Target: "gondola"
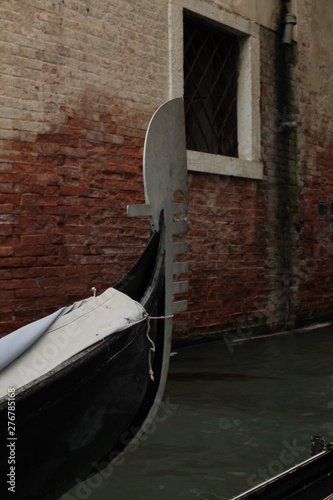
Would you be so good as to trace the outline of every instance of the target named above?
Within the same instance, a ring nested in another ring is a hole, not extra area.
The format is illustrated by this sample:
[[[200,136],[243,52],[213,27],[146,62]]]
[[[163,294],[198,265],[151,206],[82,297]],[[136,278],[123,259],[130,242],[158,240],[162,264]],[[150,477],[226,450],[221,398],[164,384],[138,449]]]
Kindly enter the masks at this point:
[[[149,124],[144,145],[143,165],[145,204],[128,207],[128,215],[132,217],[149,216],[152,230],[146,249],[131,270],[112,287],[101,294],[64,309],[56,319],[52,317],[45,331],[11,357],[16,348],[16,339],[24,337],[24,331],[11,333],[0,342],[0,365],[2,356],[5,365],[0,372],[0,499],[12,498],[14,492],[19,499],[57,499],[80,481],[104,469],[142,437],[160,407],[167,375],[171,344],[172,316],[186,308],[186,300],[176,301],[174,296],[187,290],[187,281],[177,282],[175,276],[187,270],[187,264],[174,257],[186,252],[186,244],[174,240],[187,233],[187,225],[184,219],[187,211],[187,173],[183,101],[179,98],[167,102],[156,111]],[[38,330],[40,323],[30,325],[26,338]]]
[[[333,493],[333,449],[330,447],[325,449],[299,464],[266,481],[234,498],[234,500],[257,500],[261,499],[270,500],[323,500],[327,498],[333,498],[328,496]]]

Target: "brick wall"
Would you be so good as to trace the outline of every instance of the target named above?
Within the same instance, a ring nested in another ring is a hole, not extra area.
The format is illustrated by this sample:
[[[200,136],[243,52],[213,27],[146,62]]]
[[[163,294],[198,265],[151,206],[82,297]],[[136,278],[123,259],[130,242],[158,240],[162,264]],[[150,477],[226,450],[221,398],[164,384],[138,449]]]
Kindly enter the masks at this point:
[[[265,177],[263,181],[256,181],[192,173],[189,177],[190,195],[190,307],[176,327],[183,336],[190,332],[198,335],[224,332],[226,340],[251,336],[262,331],[267,332],[287,329],[332,318],[333,306],[333,220],[330,216],[332,197],[332,127],[330,120],[332,85],[328,75],[333,63],[326,58],[333,45],[329,26],[326,22],[315,30],[317,41],[313,30],[319,20],[323,20],[323,3],[299,2],[299,43],[286,46],[281,44],[282,33],[262,27],[260,33],[260,63],[262,160],[264,164]],[[318,220],[318,201],[327,202],[327,218],[323,221]],[[284,126],[284,122],[295,122],[295,126]]]
[[[100,291],[116,281],[138,257],[149,233],[149,221],[126,218],[126,204],[143,202],[142,167],[142,146],[148,122],[155,109],[168,98],[168,6],[166,0],[104,1],[58,0],[22,0],[18,10],[9,2],[1,3],[0,62],[0,335],[89,294],[93,285]],[[322,0],[314,4],[305,0],[299,2],[299,43],[287,49],[281,45],[281,34],[266,28],[260,30],[262,156],[266,177],[261,181],[191,172],[189,176],[189,310],[175,318],[175,336],[202,335],[231,332],[240,338],[261,330],[267,332],[329,317],[333,308],[332,245],[333,220],[318,221],[318,201],[332,204],[332,106],[327,95],[331,95],[329,51],[320,39],[313,40],[313,15],[319,16]],[[282,121],[303,121],[299,128],[283,128]],[[321,30],[331,44],[328,23]],[[318,74],[325,76],[323,86],[315,79]]]
[[[99,113],[95,112],[95,121],[91,120],[89,129],[87,116],[80,117],[81,112],[77,112],[75,117],[68,115],[67,123],[62,125],[58,133],[38,134],[33,142],[7,141],[7,161],[1,164],[1,290],[1,321],[6,326],[15,326],[55,309],[60,304],[65,304],[91,293],[90,289],[93,285],[100,291],[117,279],[134,259],[148,234],[146,224],[138,231],[138,221],[126,219],[126,204],[142,199],[142,183],[140,179],[143,131],[130,128],[127,121],[121,125],[116,110],[111,114],[99,108]],[[109,130],[121,127],[123,135],[118,137]],[[16,161],[9,161],[14,156]]]
[[[333,106],[332,98],[333,88],[331,75],[333,64],[332,54],[333,36],[330,23],[333,13],[333,4],[321,1],[314,2],[302,1],[303,15],[298,23],[301,34],[298,73],[298,81],[300,97],[300,112],[302,123],[300,138],[300,161],[302,188],[300,199],[300,211],[302,223],[302,234],[304,253],[301,265],[300,284],[300,316],[302,320],[315,321],[319,318],[332,320],[333,311],[333,219],[330,212],[333,199],[333,130],[332,126]],[[318,203],[326,203],[327,214],[324,220],[318,220]]]
[[[298,298],[298,285],[295,281],[302,252],[300,229],[299,201],[301,189],[299,174],[298,128],[284,124],[299,121],[298,95],[296,81],[297,45],[286,46],[281,43],[282,34],[261,29],[261,107],[262,129],[262,156],[267,177],[266,236],[268,251],[266,266],[267,291],[265,301],[265,313],[268,325],[273,328],[288,328],[295,326]]]
[[[189,191],[190,195],[189,212],[190,229],[189,236],[190,247],[189,256],[190,277],[189,311],[183,314],[175,328],[183,336],[188,333],[199,335],[243,327],[248,320],[256,323],[262,312],[262,298],[265,292],[265,271],[264,266],[267,252],[265,242],[265,191],[261,182],[222,176],[191,173],[189,177]]]
[[[167,29],[159,9],[150,9],[148,1],[142,9],[142,2],[116,2],[63,0],[55,2],[23,0],[16,10],[10,2],[3,2],[0,7],[1,26],[0,119],[0,333],[6,333],[63,305],[91,294],[90,288],[94,286],[100,291],[117,280],[139,255],[149,234],[149,221],[128,219],[126,215],[126,204],[143,202],[142,167],[142,147],[147,125],[152,113],[165,98],[167,84],[161,70],[165,66],[167,55]]]
[[[262,27],[260,34],[261,90],[262,160],[264,164],[264,180],[252,180],[232,177],[191,173],[189,177],[190,205],[190,304],[189,311],[177,327],[184,327],[183,336],[188,327],[198,335],[224,332],[227,339],[243,338],[263,331],[267,332],[290,327],[296,323],[296,305],[298,301],[298,290],[294,285],[294,278],[298,268],[298,261],[302,248],[299,236],[299,204],[300,182],[298,177],[299,159],[296,129],[287,130],[282,127],[282,121],[292,112],[297,115],[297,93],[295,86],[296,47],[285,49],[281,43],[281,34]]]

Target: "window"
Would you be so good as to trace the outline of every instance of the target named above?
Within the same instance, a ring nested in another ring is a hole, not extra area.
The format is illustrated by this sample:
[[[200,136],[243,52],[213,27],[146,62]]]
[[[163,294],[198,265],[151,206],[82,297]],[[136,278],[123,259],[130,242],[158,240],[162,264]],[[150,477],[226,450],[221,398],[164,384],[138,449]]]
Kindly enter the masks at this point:
[[[255,22],[224,9],[216,3],[204,0],[169,0],[169,98],[184,96],[187,143],[188,170],[259,179],[263,179],[263,165],[260,159],[260,112],[259,108],[260,94],[260,64],[259,25]]]
[[[185,14],[184,19],[184,95],[187,149],[196,151],[233,157],[238,157],[237,116],[237,89],[238,71],[237,64],[239,53],[239,47],[237,37],[229,35],[210,25],[189,16]]]

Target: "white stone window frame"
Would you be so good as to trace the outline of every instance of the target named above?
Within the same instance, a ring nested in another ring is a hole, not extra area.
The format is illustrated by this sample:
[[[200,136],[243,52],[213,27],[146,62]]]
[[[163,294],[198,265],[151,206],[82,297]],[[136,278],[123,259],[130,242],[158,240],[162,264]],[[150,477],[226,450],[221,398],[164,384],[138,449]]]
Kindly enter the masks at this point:
[[[187,150],[188,170],[253,179],[263,180],[263,164],[260,160],[261,143],[260,128],[260,54],[259,25],[256,23],[231,12],[225,10],[217,4],[201,0],[169,0],[169,95],[170,99],[184,95],[183,46],[183,12],[186,10],[205,18],[238,37],[240,41],[240,54],[238,63],[239,75],[238,81],[237,102],[238,152],[238,158],[191,151]]]

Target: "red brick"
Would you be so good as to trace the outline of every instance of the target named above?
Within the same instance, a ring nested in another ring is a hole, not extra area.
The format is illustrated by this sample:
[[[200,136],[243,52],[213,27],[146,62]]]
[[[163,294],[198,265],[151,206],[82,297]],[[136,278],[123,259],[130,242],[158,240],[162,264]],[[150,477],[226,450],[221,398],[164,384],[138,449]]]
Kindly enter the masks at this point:
[[[30,256],[34,257],[45,254],[45,247],[40,245],[38,246],[21,246],[16,249],[15,254],[16,255],[22,257]]]
[[[0,257],[9,256],[14,254],[14,250],[12,246],[0,246]]]
[[[14,290],[8,290],[0,289],[0,303],[4,303],[7,304],[13,301],[15,297],[14,292],[15,294]]]
[[[30,299],[42,297],[44,296],[44,290],[40,288],[32,288],[30,289],[23,288],[19,289],[15,289],[15,298],[18,299],[23,299],[27,298]]]
[[[9,218],[9,220],[7,224],[0,215],[0,234],[1,236],[12,235],[13,233],[13,227],[10,223],[12,219],[13,218]],[[1,209],[0,212],[1,214]]]
[[[37,177],[37,181],[39,185],[58,185],[60,180],[60,178],[57,174],[53,174],[50,173],[46,174],[39,174]]]

